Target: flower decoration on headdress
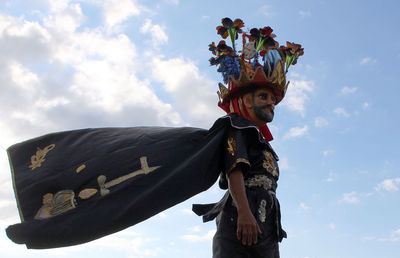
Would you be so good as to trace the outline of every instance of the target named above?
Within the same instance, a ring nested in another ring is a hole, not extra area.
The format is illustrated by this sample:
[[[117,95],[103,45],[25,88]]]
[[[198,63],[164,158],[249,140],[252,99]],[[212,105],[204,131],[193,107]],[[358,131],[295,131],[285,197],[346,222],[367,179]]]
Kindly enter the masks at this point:
[[[259,28],[261,29],[254,28],[250,30],[249,40],[256,43],[256,50],[257,52],[261,50],[261,48],[267,49],[270,47],[278,47],[279,43],[274,40],[275,35],[271,33],[274,31],[268,26],[269,27]]]
[[[286,72],[287,72],[290,65],[295,65],[297,62],[298,57],[302,56],[304,53],[304,48],[301,48],[301,46],[302,45],[293,43],[287,42],[286,43],[286,48],[285,46],[281,46],[280,49],[283,53],[285,55],[286,65]]]
[[[238,33],[242,33],[242,32],[241,28],[244,27],[244,22],[240,19],[236,19],[233,21],[229,18],[223,18],[222,21],[222,26],[219,26],[215,29],[217,29],[217,33],[222,36],[223,39],[225,39],[229,36],[231,40],[233,48],[235,52],[235,42],[238,38]]]
[[[213,55],[209,64],[218,66],[218,71],[223,75],[224,83],[229,85],[227,89],[223,84],[219,84],[220,90],[218,94],[220,98],[219,106],[229,113],[232,105],[231,100],[239,92],[243,89],[250,87],[266,87],[270,88],[276,93],[277,103],[283,99],[288,85],[286,81],[286,74],[290,65],[296,64],[298,57],[304,54],[304,49],[298,44],[287,42],[287,45],[279,47],[279,43],[273,39],[276,37],[271,27],[267,26],[260,28],[253,28],[249,31],[243,33],[244,22],[240,19],[238,19],[222,18],[222,26],[217,26],[217,32],[224,40],[229,36],[231,40],[232,46],[227,46],[226,42],[222,39],[217,46],[214,41],[208,46]],[[242,32],[243,48],[241,51],[236,51],[235,42]],[[245,42],[248,38],[249,42]]]
[[[209,46],[209,50],[217,57],[212,57],[209,61],[211,65],[220,65],[217,71],[222,73],[225,83],[228,83],[228,79],[229,75],[231,75],[238,79],[240,72],[240,61],[236,58],[234,50],[231,47],[227,46],[225,41],[221,40],[217,47],[213,41]]]

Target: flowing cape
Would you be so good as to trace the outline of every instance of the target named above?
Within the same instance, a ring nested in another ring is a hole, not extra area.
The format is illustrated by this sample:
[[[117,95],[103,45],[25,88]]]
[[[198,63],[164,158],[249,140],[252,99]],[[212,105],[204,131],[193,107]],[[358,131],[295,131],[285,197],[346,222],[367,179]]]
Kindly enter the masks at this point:
[[[210,130],[189,127],[181,128],[149,127],[84,129],[50,134],[14,145],[7,150],[11,167],[15,194],[22,223],[9,226],[6,230],[8,237],[16,243],[25,244],[28,248],[39,249],[61,247],[81,244],[116,232],[138,223],[207,189],[213,185],[219,176],[221,168],[221,157],[224,138],[230,119],[226,116],[219,119]]]

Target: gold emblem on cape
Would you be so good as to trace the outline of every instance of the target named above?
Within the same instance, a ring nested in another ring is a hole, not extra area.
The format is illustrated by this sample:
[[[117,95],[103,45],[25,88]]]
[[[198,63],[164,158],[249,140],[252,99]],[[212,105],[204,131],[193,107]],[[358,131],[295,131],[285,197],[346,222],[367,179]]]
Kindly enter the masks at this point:
[[[228,146],[227,149],[232,156],[235,156],[236,147],[236,143],[234,139],[231,137],[229,137],[227,141]]]
[[[87,165],[83,164],[76,169],[76,173],[80,173],[82,171],[87,167],[85,166]]]
[[[265,150],[264,149],[263,153],[265,157],[265,159],[263,162],[263,166],[267,171],[273,175],[273,176],[278,177],[278,170],[276,164],[275,166],[275,161],[273,155],[269,152]]]
[[[50,144],[43,149],[37,148],[36,154],[31,156],[31,165],[28,167],[31,168],[33,170],[36,168],[40,167],[45,160],[45,157],[47,153],[51,150],[55,148],[55,144]]]
[[[87,189],[83,189],[85,190],[80,191],[78,195],[80,199],[88,199],[94,195],[98,192],[98,190],[93,188],[89,188]]]
[[[146,175],[161,167],[162,166],[159,166],[149,167],[146,156],[141,156],[140,159],[141,169],[137,170],[125,175],[119,177],[110,181],[106,182],[107,178],[103,175],[100,175],[97,179],[99,185],[100,191],[100,196],[104,196],[110,193],[110,188],[117,185],[122,183],[127,180],[142,174]]]
[[[49,193],[45,194],[42,201],[43,205],[38,211],[35,216],[35,219],[44,219],[52,217],[63,213],[76,207],[74,197],[76,196],[72,190],[62,190],[53,195],[53,194]]]

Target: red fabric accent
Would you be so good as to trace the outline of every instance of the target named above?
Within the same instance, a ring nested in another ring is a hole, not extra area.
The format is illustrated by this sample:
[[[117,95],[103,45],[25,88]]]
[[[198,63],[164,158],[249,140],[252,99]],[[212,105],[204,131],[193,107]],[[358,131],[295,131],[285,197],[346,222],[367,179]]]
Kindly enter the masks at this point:
[[[269,142],[273,140],[273,137],[266,123],[265,125],[259,128],[258,128],[266,141]]]
[[[238,98],[235,98],[231,100],[232,102],[233,108],[235,112],[233,113],[239,114],[237,115],[243,116],[243,115],[240,110],[238,102]]]
[[[223,109],[227,114],[231,113],[229,111],[229,103],[226,103],[222,104],[219,100],[218,105],[221,109]]]

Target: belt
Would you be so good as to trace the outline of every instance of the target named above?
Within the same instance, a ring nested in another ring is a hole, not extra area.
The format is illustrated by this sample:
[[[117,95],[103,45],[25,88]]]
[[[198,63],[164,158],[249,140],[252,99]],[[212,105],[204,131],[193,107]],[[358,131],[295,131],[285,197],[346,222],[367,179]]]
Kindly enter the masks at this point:
[[[273,182],[268,176],[264,175],[255,175],[251,177],[244,180],[244,182],[245,186],[250,187],[261,187],[265,189],[266,190],[270,190],[274,188],[272,188]]]

